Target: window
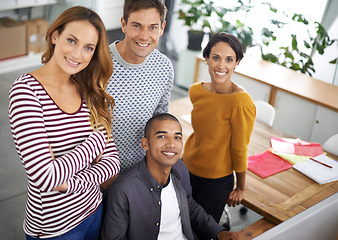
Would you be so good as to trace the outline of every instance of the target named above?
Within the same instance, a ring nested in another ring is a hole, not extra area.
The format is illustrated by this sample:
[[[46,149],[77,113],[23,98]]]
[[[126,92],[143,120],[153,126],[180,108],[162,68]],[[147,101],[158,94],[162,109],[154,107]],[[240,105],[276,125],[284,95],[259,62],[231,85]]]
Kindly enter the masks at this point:
[[[224,16],[226,20],[230,18],[234,19],[238,19],[253,29],[253,34],[257,45],[262,45],[261,38],[261,30],[265,27],[274,32],[277,37],[277,41],[272,41],[268,47],[268,51],[272,53],[277,53],[280,46],[291,46],[291,34],[295,34],[299,44],[300,43],[309,38],[307,31],[303,23],[299,23],[291,20],[291,17],[295,13],[304,15],[309,20],[316,21],[322,23],[328,32],[331,39],[338,38],[337,31],[332,30],[333,26],[338,26],[333,23],[338,22],[337,13],[332,13],[331,8],[335,8],[337,4],[333,6],[335,1],[326,0],[322,1],[314,0],[285,0],[281,1],[275,0],[242,0],[243,3],[252,6],[251,10],[245,13],[245,11],[238,11],[242,13],[228,13]],[[333,82],[335,67],[333,64],[329,64],[330,61],[337,57],[338,48],[336,43],[325,50],[324,55],[314,54],[312,58],[314,62],[315,73],[313,73],[313,77],[331,83]],[[239,5],[237,0],[224,1],[222,0],[213,0],[215,5],[227,8],[231,8]],[[259,47],[248,48],[247,55],[260,59],[261,52]],[[272,18],[287,23],[281,29],[269,23]],[[276,14],[270,11],[268,6],[263,2],[269,2],[277,10]],[[311,50],[307,49],[299,45],[300,50],[311,56]],[[315,36],[315,25],[308,28],[312,36]],[[290,16],[290,17],[284,16],[283,12]],[[328,25],[327,21],[331,22]],[[329,5],[327,10],[325,8]]]

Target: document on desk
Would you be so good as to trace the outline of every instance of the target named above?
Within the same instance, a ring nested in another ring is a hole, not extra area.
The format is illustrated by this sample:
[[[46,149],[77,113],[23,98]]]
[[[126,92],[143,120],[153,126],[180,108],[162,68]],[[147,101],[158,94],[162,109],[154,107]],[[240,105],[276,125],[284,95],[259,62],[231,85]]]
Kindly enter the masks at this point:
[[[270,140],[273,151],[284,153],[300,155],[304,156],[313,157],[317,156],[324,153],[323,149],[319,143],[305,141],[297,138],[298,139],[288,138],[283,138],[271,137]]]
[[[292,164],[294,164],[306,161],[309,159],[309,156],[305,156],[293,154],[283,153],[278,152],[271,150],[272,153],[279,156],[280,157],[284,159]]]
[[[270,176],[288,169],[292,167],[292,164],[280,157],[274,154],[269,151],[266,151],[261,153],[249,156],[248,159],[248,169],[252,172],[263,178],[269,177]]]
[[[310,159],[310,158],[306,161],[298,163],[297,163],[292,167],[294,168],[315,181],[320,184],[323,184],[331,182],[336,181],[338,180],[338,161],[335,160],[323,154],[320,155],[312,158],[313,160]]]

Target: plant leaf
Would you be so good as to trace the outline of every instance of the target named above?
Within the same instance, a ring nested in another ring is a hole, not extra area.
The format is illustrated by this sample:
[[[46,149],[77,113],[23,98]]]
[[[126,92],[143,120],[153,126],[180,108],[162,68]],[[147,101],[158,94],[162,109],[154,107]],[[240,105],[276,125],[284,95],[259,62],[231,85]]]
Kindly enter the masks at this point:
[[[333,64],[337,64],[338,60],[338,58],[332,60],[328,63]]]
[[[309,49],[311,48],[310,44],[306,41],[304,40],[303,42],[306,48]]]
[[[274,55],[270,53],[265,55],[263,53],[262,55],[262,59],[263,59],[270,62],[275,63],[279,62],[278,61],[278,58]]]
[[[297,40],[296,35],[293,34],[291,35],[292,39],[292,49],[294,50],[298,50],[298,44]]]

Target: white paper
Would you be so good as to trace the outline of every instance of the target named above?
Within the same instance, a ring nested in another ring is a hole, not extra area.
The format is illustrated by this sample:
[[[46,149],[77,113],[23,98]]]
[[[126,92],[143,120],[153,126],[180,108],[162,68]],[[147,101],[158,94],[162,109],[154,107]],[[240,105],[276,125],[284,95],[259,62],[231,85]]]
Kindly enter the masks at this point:
[[[330,182],[337,181],[338,179],[338,162],[335,160],[329,157],[324,154],[322,154],[313,158],[317,160],[330,166],[332,166],[332,168],[330,168],[319,163],[309,159],[309,160],[303,162],[297,163],[293,166],[294,168],[315,181],[320,184],[328,183]]]

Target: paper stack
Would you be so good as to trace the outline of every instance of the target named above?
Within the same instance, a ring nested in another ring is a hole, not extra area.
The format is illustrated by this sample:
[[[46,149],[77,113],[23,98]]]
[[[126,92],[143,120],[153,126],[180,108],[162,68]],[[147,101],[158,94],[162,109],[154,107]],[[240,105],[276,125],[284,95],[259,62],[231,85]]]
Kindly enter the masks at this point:
[[[271,137],[270,139],[273,150],[274,151],[282,153],[286,153],[304,156],[314,157],[324,153],[320,143],[310,142],[299,139],[287,138],[281,138]]]
[[[315,181],[320,184],[323,184],[331,182],[336,181],[338,180],[338,162],[335,160],[323,154],[320,155],[312,158],[315,160],[311,160],[310,158],[306,161],[298,163],[297,163],[292,167],[294,168]]]
[[[335,161],[330,165],[337,165],[336,161],[329,158],[325,155],[323,149],[319,143],[305,141],[297,138],[283,138],[271,137],[270,139],[272,148],[260,153],[248,157],[248,169],[264,179],[272,175],[288,169],[294,167],[305,175],[313,179],[318,182],[324,183],[328,181],[333,181],[337,180],[338,168],[330,168],[312,160],[308,161],[310,157],[314,158],[315,157],[325,161]],[[322,169],[322,172],[317,173],[317,168],[319,164]],[[312,177],[317,177],[318,181]],[[329,179],[324,178],[326,175]]]

